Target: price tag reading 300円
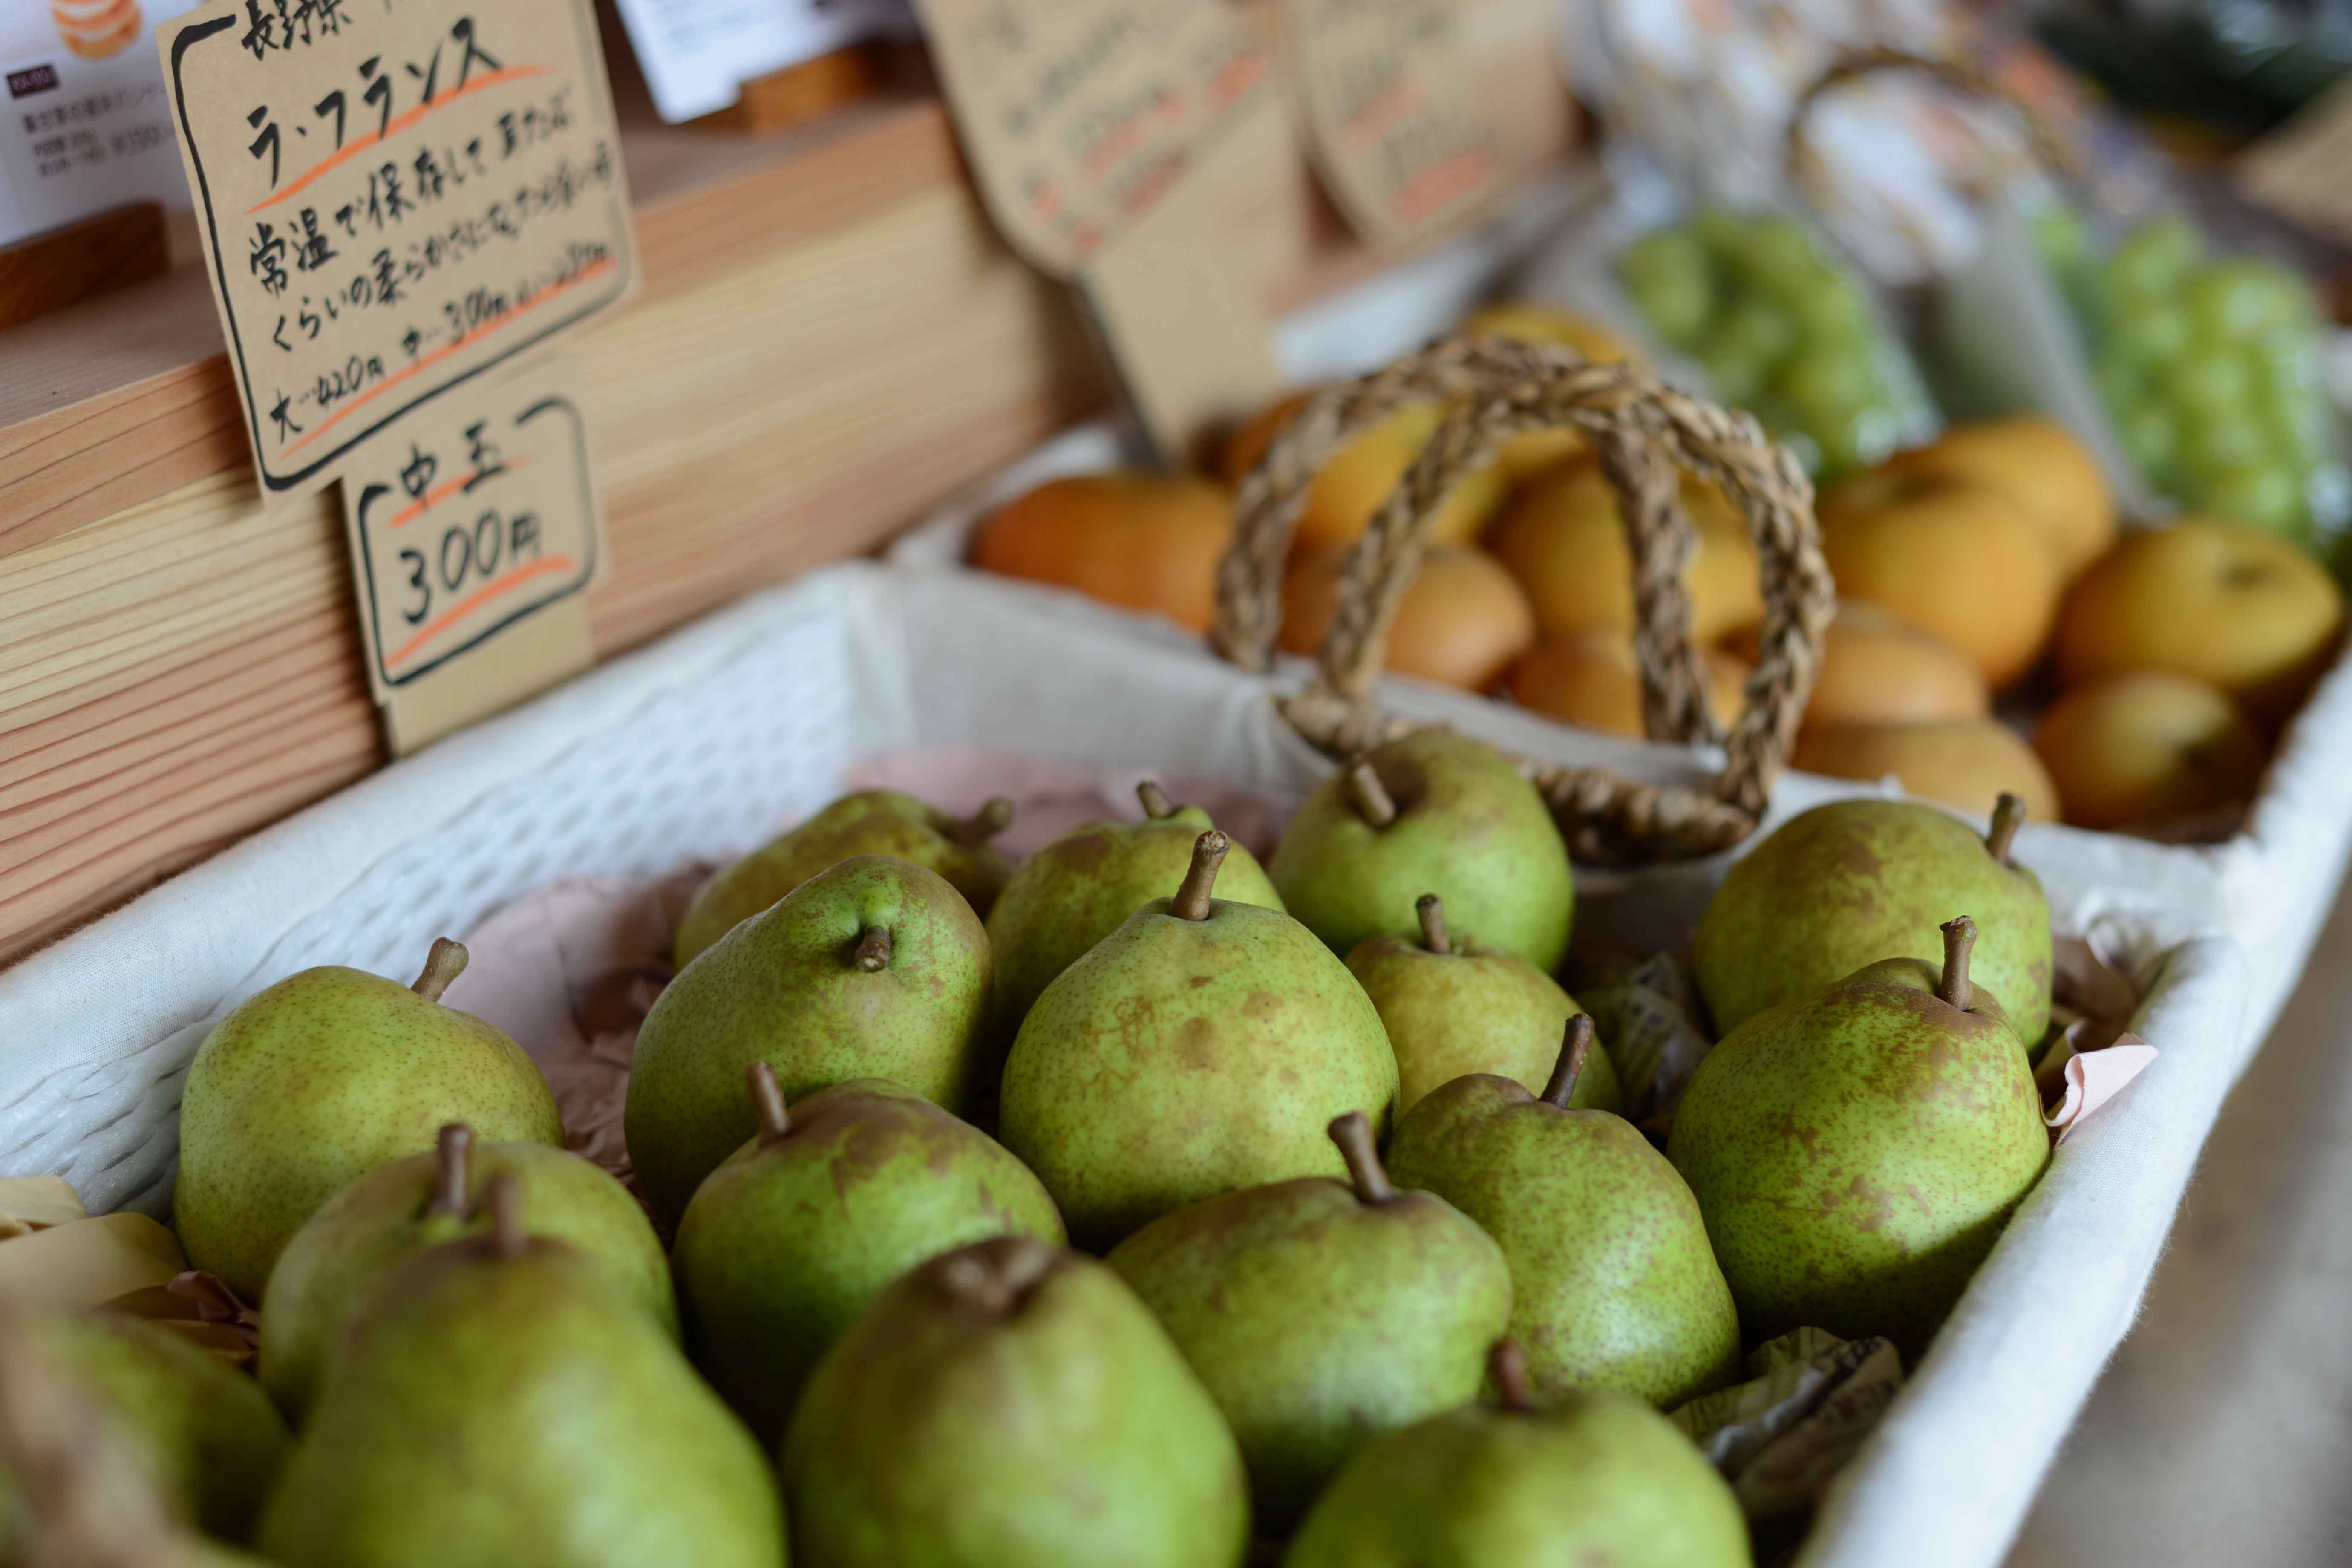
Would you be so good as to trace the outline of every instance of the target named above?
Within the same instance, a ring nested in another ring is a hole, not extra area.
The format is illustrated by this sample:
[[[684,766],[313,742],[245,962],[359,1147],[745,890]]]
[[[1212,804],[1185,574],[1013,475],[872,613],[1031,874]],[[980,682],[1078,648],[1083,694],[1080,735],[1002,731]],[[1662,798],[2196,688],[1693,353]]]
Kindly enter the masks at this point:
[[[594,16],[586,0],[213,0],[158,35],[205,248],[266,498],[283,500],[328,483],[363,441],[405,414],[625,297],[635,279],[630,210]]]
[[[583,597],[603,558],[601,514],[590,468],[577,363],[559,355],[502,378],[487,378],[455,390],[355,457],[341,485],[372,688],[383,706],[394,751],[404,752],[582,668],[593,661]]]

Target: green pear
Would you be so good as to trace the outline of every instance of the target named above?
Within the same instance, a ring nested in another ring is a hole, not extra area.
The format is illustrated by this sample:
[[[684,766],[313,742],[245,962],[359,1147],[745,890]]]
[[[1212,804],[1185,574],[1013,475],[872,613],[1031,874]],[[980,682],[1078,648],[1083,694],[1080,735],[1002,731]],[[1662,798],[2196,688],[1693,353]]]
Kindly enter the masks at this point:
[[[643,1022],[626,1089],[624,1131],[642,1194],[659,1220],[674,1224],[703,1179],[759,1129],[742,1087],[747,1068],[763,1059],[775,1068],[788,1100],[855,1079],[886,1077],[951,1111],[970,1110],[985,1094],[996,1064],[986,1047],[991,963],[984,931],[964,899],[939,875],[907,861],[861,855],[817,874],[763,913],[736,927],[670,982]]]
[[[1396,1182],[1438,1194],[1487,1230],[1508,1258],[1515,1289],[1510,1333],[1525,1348],[1536,1388],[1548,1398],[1570,1387],[1610,1389],[1662,1405],[1674,1405],[1727,1382],[1738,1371],[1741,1328],[1731,1292],[1711,1252],[1699,1205],[1675,1169],[1629,1122],[1606,1111],[1572,1109],[1574,1088],[1592,1049],[1592,1022],[1581,1014],[1570,1021],[1557,1066],[1540,1098],[1507,1079],[1484,1073],[1459,1078],[1433,1091],[1401,1121],[1389,1153]]]
[[[796,1558],[813,1568],[1238,1568],[1248,1544],[1247,1486],[1235,1441],[1201,1383],[1134,1293],[1106,1266],[1027,1237],[997,1237],[949,1253],[910,1270],[879,1294],[823,1358],[792,1421],[781,1459]]]
[[[328,1347],[382,1279],[428,1248],[487,1228],[489,1220],[478,1199],[488,1182],[506,1173],[520,1182],[532,1234],[569,1243],[594,1259],[675,1338],[678,1321],[667,1259],[643,1209],[618,1181],[589,1161],[564,1150],[534,1143],[476,1143],[466,1123],[443,1127],[436,1151],[382,1165],[344,1188],[318,1210],[289,1243],[269,1277],[261,1325],[257,1372],[263,1384],[290,1419],[299,1422],[312,1401]]]
[[[850,858],[878,854],[921,866],[948,880],[979,915],[986,915],[1011,872],[1006,858],[987,842],[1010,826],[1013,806],[1003,798],[992,799],[971,818],[954,818],[911,795],[877,788],[847,795],[772,843],[720,870],[698,891],[682,915],[674,941],[674,963],[681,970],[738,924],[766,910],[813,877]]]
[[[1490,1346],[1510,1318],[1510,1268],[1494,1239],[1443,1199],[1424,1192],[1399,1192],[1381,1168],[1368,1118],[1354,1110],[1332,1122],[1330,1132],[1350,1167],[1349,1183],[1313,1176],[1227,1194],[1160,1218],[1125,1240],[1106,1258],[1158,1317],[1230,1423],[1246,1462],[1260,1534],[1286,1532],[1325,1483],[1367,1437],[1475,1398]]]
[[[1758,1015],[1727,1036],[1705,1058],[1678,1105],[1667,1152],[1690,1185],[1750,1335],[1763,1341],[1800,1327],[1818,1327],[1847,1339],[1885,1335],[1913,1365],[2045,1164],[2050,1143],[2032,1072],[1995,997],[1971,979],[1976,922],[1965,916],[1946,923],[1943,968],[1902,957],[1866,966],[1815,997]]]
[[[699,1568],[784,1568],[784,1531],[772,1467],[752,1436],[698,1376],[657,1323],[602,1265],[571,1245],[526,1234],[517,1177],[505,1173],[486,1187],[490,1229],[426,1251],[391,1274],[370,1296],[335,1352],[310,1420],[265,1513],[258,1546],[266,1558],[290,1565],[434,1564],[436,1568],[628,1568],[689,1559]]]
[[[462,944],[438,938],[418,979],[410,986],[344,967],[325,965],[294,973],[242,1003],[208,1034],[193,1058],[183,1090],[174,1225],[192,1267],[216,1275],[247,1300],[258,1301],[280,1250],[319,1207],[354,1179],[390,1161],[433,1149],[441,1126],[462,1120],[486,1139],[562,1145],[564,1135],[552,1091],[531,1059],[501,1030],[438,1001],[467,961]]]
[[[1439,1086],[1466,1074],[1482,1073],[1514,1079],[1534,1092],[1549,1081],[1568,1019],[1581,1009],[1550,976],[1514,953],[1491,947],[1463,932],[1449,931],[1441,898],[1431,892],[1417,900],[1421,936],[1386,932],[1365,939],[1347,956],[1347,964],[1378,1009],[1398,1062],[1401,1115]],[[1596,1045],[1575,1085],[1576,1107],[1622,1112],[1624,1100],[1617,1074],[1606,1050]]]
[[[1205,810],[1175,806],[1158,784],[1147,781],[1138,788],[1148,819],[1132,825],[1107,819],[1087,823],[1045,846],[1016,869],[986,918],[995,974],[995,1006],[1001,1032],[1009,1038],[1046,985],[1139,909],[1181,881],[1198,835],[1214,826]],[[1219,879],[1218,892],[1225,900],[1282,910],[1281,899],[1247,847],[1234,843]]]
[[[803,1383],[828,1345],[882,1286],[929,1258],[990,1237],[1018,1234],[1059,1245],[1066,1238],[1059,1215],[1038,1179],[989,1136],[887,1079],[860,1079],[822,1089],[788,1109],[773,1069],[761,1061],[747,1073],[761,1132],[703,1181],[685,1212],[673,1250],[691,1357],[766,1445],[779,1441]]]
[[[1047,986],[1017,1033],[1003,1076],[1000,1136],[1052,1192],[1075,1238],[1099,1251],[1154,1218],[1225,1192],[1304,1175],[1345,1173],[1345,1163],[1324,1132],[1333,1116],[1367,1107],[1385,1129],[1397,1094],[1396,1063],[1371,1003],[1339,963],[1303,927],[1280,911],[1211,897],[1228,840],[1215,830],[1200,835],[1178,893],[1145,905]]]
[[[1467,1405],[1372,1438],[1352,1458],[1310,1511],[1282,1560],[1284,1568],[1564,1568],[1583,1564],[1655,1568],[1748,1568],[1752,1562],[1747,1525],[1733,1493],[1708,1461],[1664,1415],[1626,1395],[1573,1389],[1538,1406],[1529,1396],[1513,1346],[1497,1346],[1491,1375],[1498,1402]]]
[[[1516,953],[1544,972],[1557,968],[1569,946],[1574,906],[1570,855],[1543,797],[1505,755],[1480,742],[1445,731],[1419,731],[1377,747],[1318,786],[1291,822],[1266,869],[1288,910],[1339,954],[1348,954],[1370,935],[1414,929],[1416,898],[1434,890],[1459,922],[1495,948]]]
[[[120,1453],[152,1482],[168,1514],[227,1542],[247,1542],[291,1446],[285,1424],[254,1381],[172,1331],[142,1320],[102,1311],[84,1314],[51,1310],[24,1312],[10,1327],[44,1372],[56,1373],[56,1391],[85,1399]],[[16,1476],[0,1468],[1,1561],[16,1562],[5,1549],[26,1511]],[[26,1397],[12,1385],[10,1399]],[[13,1447],[20,1433],[0,1447]]]
[[[1813,997],[1865,965],[1895,956],[1940,963],[1939,925],[1953,908],[1974,910],[1983,934],[1974,963],[1974,983],[1995,996],[2027,1047],[2040,1044],[2048,1024],[2053,984],[2053,942],[2049,910],[2037,877],[2010,858],[2010,844],[2026,812],[2018,796],[2003,795],[1984,837],[1942,807],[1912,801],[1854,799],[1821,805],[1790,819],[1732,867],[1706,909],[1694,941],[1695,975],[1722,1038],[1767,1008]]]

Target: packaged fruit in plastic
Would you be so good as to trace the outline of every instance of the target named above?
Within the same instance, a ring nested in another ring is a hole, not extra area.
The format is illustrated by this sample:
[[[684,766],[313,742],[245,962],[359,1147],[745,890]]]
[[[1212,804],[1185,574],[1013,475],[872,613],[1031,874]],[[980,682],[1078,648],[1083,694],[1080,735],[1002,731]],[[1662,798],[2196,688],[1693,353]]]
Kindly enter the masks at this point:
[[[1656,337],[1703,367],[1717,397],[1753,411],[1775,437],[1788,442],[1817,474],[1829,479],[1869,465],[1932,434],[1937,419],[1915,365],[1880,317],[1863,284],[1790,216],[1714,208],[1648,234],[1622,249],[1616,260],[1617,278]]]
[[[2152,486],[2188,507],[2305,538],[2339,525],[2352,500],[2321,372],[2323,328],[2310,289],[2292,268],[2252,257],[2211,255],[2189,224],[2168,217],[2131,229],[2104,257],[2077,262],[2061,272],[2083,325],[2095,382],[2129,457]]]

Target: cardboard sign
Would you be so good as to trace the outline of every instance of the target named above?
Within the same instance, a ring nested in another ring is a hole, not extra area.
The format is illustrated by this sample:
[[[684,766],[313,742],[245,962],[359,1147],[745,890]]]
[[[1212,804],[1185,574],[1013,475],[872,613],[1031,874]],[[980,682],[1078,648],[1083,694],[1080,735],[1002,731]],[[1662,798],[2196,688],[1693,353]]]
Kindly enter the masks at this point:
[[[341,488],[370,677],[395,754],[404,753],[593,664],[583,597],[605,556],[603,515],[592,474],[575,361],[554,356],[504,378],[481,378],[446,393],[354,456]]]
[[[921,0],[920,7],[964,146],[989,210],[1010,244],[1040,269],[1077,284],[1150,437],[1165,458],[1182,454],[1204,423],[1263,402],[1281,383],[1264,309],[1237,272],[1230,236],[1218,232],[1239,148],[1261,148],[1281,115],[1266,49],[1218,0]]]
[[[625,297],[636,278],[629,203],[593,13],[583,0],[214,0],[159,32],[159,44],[213,286],[266,500],[283,500],[324,486],[376,432]]]
[[[1501,193],[1513,174],[1512,160],[1483,92],[1474,31],[1483,12],[1508,19],[1496,6],[1436,0],[1286,0],[1291,73],[1315,164],[1338,205],[1362,237],[1377,244],[1405,244],[1468,217]],[[1526,45],[1540,56],[1548,47],[1538,26]]]
[[[2341,244],[2352,244],[2352,184],[2344,173],[2352,161],[2352,79],[2333,88],[2240,155],[2233,164],[2234,184],[2245,199]]]

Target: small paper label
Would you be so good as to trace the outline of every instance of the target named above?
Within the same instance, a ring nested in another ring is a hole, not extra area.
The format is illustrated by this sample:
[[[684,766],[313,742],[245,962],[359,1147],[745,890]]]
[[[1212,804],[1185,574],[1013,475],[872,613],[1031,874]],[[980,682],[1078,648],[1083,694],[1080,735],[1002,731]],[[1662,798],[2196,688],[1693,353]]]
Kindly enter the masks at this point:
[[[206,259],[266,499],[285,500],[327,484],[364,442],[399,418],[623,299],[635,277],[629,202],[593,14],[586,0],[214,0],[158,34]]]
[[[1257,41],[1234,20],[1222,0],[920,0],[922,13],[963,140],[991,212],[1008,240],[1035,266],[1064,279],[1151,209],[1193,165],[1203,144],[1271,79],[1270,62]]]
[[[1374,243],[1400,244],[1443,228],[1484,206],[1503,190],[1511,174],[1509,157],[1483,105],[1468,34],[1475,7],[1442,0],[1286,0],[1292,44],[1291,70],[1316,165],[1338,205],[1360,234]],[[1538,30],[1533,47],[1546,47]]]
[[[1145,432],[1164,460],[1181,461],[1207,426],[1262,405],[1281,384],[1268,322],[1253,285],[1239,276],[1237,237],[1219,232],[1235,181],[1276,179],[1264,152],[1269,121],[1279,145],[1281,106],[1268,89],[1272,66],[1258,38],[1237,24],[1223,0],[921,0],[920,7],[963,142],[989,209],[1009,243],[1041,270],[1077,285]]]
[[[2293,117],[2284,126],[2260,140],[2235,160],[2234,183],[2246,200],[2342,243],[2352,243],[2352,184],[2344,177],[2347,163],[2352,163],[2352,79],[2346,79]]]
[[[394,751],[403,752],[588,667],[593,661],[581,598],[604,560],[604,531],[574,361],[556,356],[505,378],[454,389],[354,456],[341,487],[372,689],[386,710]]]

